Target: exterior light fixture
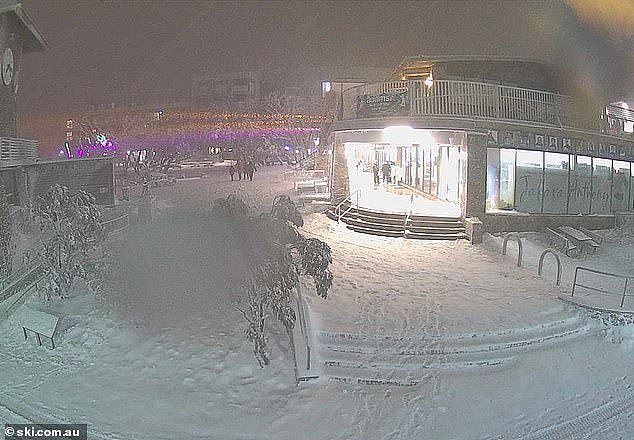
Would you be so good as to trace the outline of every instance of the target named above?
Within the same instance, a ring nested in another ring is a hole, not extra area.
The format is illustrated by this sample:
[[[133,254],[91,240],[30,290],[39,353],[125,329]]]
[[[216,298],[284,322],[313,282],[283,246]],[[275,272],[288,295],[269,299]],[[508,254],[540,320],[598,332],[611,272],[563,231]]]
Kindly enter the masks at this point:
[[[430,73],[424,81],[424,85],[429,88],[431,88],[433,85],[434,81],[431,71]]]
[[[383,129],[383,140],[388,143],[393,144],[400,145],[411,144],[415,142],[414,138],[415,134],[415,130],[411,127],[407,126],[391,126]]]

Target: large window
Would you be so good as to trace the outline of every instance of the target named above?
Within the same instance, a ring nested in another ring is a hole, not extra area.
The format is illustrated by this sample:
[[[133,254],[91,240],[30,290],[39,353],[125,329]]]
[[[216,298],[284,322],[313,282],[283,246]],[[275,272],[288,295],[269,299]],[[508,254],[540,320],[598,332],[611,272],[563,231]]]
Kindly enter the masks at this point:
[[[592,191],[591,187],[592,165],[592,158],[585,156],[572,156],[569,184],[569,193],[568,214],[588,214],[590,211],[591,197]]]
[[[634,210],[634,164],[630,162],[538,151],[488,148],[487,155],[486,211],[507,210],[528,213],[561,214],[610,214],[617,211]]]
[[[593,158],[592,191],[591,213],[608,214],[611,212],[611,187],[612,173],[611,160],[598,158]]]
[[[634,210],[634,164],[631,164],[631,173],[630,186],[629,209],[627,210]]]
[[[516,177],[515,206],[517,211],[532,213],[538,213],[542,211],[543,167],[543,159],[544,153],[540,151],[517,150],[516,163]]]
[[[515,161],[516,151],[511,149],[488,149],[487,172],[487,210],[510,210],[514,209],[515,183]]]
[[[565,154],[551,153],[545,153],[544,160],[544,179],[543,202],[543,213],[566,214],[567,210],[569,167],[569,156]]]
[[[630,162],[614,161],[613,164],[612,191],[612,211],[627,211],[629,208],[629,198],[628,196],[630,192]]]

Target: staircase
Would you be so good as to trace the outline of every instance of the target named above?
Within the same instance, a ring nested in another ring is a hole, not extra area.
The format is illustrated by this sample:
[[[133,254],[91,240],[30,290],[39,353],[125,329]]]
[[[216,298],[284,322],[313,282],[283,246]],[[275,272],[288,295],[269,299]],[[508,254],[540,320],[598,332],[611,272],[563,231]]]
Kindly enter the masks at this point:
[[[488,332],[438,336],[407,334],[358,334],[335,331],[319,331],[317,337],[322,374],[332,381],[369,385],[386,385],[413,386],[422,383],[430,373],[437,372],[461,373],[496,370],[511,367],[521,354],[578,338],[591,332],[595,325],[582,314],[568,314],[533,326]]]
[[[346,214],[341,216],[341,220],[348,228],[357,232],[388,237],[402,237],[414,239],[451,240],[466,238],[464,225],[459,217],[439,217],[419,215],[408,215],[404,213],[390,213],[354,207],[347,202],[341,205],[341,212]],[[326,212],[328,217],[336,221],[340,220],[333,207]]]

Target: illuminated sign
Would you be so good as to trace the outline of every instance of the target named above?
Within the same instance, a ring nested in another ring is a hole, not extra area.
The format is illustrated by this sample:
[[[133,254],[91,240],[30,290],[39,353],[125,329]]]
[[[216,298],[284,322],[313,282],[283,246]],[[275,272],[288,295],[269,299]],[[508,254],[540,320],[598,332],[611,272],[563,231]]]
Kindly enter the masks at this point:
[[[407,103],[407,91],[397,92],[361,95],[357,97],[357,117],[361,118],[370,116],[391,115],[407,115],[409,110]]]

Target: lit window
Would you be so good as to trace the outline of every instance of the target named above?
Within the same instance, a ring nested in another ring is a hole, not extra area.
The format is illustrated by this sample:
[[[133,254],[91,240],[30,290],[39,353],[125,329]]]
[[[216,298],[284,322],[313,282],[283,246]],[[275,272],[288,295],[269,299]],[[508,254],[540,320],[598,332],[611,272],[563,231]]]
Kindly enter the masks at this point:
[[[329,81],[322,81],[322,95],[324,95],[332,90],[332,83]]]

